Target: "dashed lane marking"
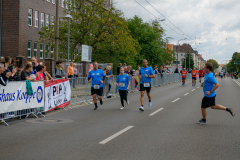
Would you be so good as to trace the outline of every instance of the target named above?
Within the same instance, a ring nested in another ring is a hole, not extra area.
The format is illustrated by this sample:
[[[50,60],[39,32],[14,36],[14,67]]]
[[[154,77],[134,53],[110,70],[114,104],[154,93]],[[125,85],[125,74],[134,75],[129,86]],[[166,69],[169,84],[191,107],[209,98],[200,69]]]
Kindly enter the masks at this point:
[[[152,116],[164,109],[165,108],[161,108],[159,109],[154,112],[148,115],[151,116]]]
[[[175,102],[179,100],[181,98],[178,98],[173,101],[171,102]]]
[[[195,89],[194,89],[190,91],[195,91]]]
[[[122,134],[127,131],[134,127],[135,126],[129,126],[120,131],[111,136],[100,142],[98,143],[101,144],[105,144],[110,141]]]
[[[189,94],[190,93],[186,93],[186,94],[183,95],[185,96]]]

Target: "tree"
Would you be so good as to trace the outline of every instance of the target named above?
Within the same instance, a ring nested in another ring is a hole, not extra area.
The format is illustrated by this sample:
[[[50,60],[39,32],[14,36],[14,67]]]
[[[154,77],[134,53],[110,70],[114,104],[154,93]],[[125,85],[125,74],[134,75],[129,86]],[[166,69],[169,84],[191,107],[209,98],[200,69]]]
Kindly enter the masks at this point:
[[[186,58],[186,67],[185,64],[185,58],[182,59],[182,68],[185,68],[189,70],[189,56],[190,58],[190,68],[193,69],[194,67],[194,61],[191,53],[189,52],[191,51],[187,51]]]
[[[72,1],[68,1],[68,8],[72,17],[70,21],[70,56],[71,60],[76,60],[74,61],[79,62],[81,58],[80,52],[82,43],[93,47],[92,52],[92,60],[104,63],[109,62],[114,62],[115,65],[118,62],[125,61],[129,64],[134,64],[134,59],[137,54],[141,49],[137,41],[133,39],[128,28],[128,23],[123,17],[123,13],[120,11],[115,9],[114,7],[106,8],[106,1],[102,0],[95,0],[94,2],[81,0],[76,0]],[[59,43],[59,57],[63,59],[67,59],[68,43],[68,19],[63,17],[60,22],[59,29],[60,42]],[[48,27],[43,27],[41,32],[39,32],[40,36],[39,42],[42,43],[48,44],[54,48],[54,28],[52,24]]]
[[[212,59],[210,59],[206,62],[208,63],[212,63],[213,67],[212,71],[214,72],[216,68],[217,69],[219,66],[216,60]]]

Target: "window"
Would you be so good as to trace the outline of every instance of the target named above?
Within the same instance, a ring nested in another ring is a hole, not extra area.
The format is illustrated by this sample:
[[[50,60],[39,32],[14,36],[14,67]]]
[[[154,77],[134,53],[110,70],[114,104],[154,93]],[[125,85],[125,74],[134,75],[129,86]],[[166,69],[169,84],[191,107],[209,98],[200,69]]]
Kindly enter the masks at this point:
[[[41,27],[44,27],[44,13],[41,13]]]
[[[180,55],[183,56],[183,54]]]
[[[55,0],[52,0],[52,3],[55,4]]]
[[[39,12],[37,11],[35,11],[35,27],[38,28],[38,22]]]
[[[31,41],[28,41],[28,54],[27,52],[28,56],[26,57],[31,58]]]
[[[47,0],[47,2],[50,2],[50,0]]]
[[[67,10],[68,8],[68,0],[65,0],[66,8]]]
[[[32,11],[34,10],[30,9],[28,11],[28,25],[31,26],[32,26]]]
[[[64,9],[64,0],[62,0],[62,6]]]
[[[48,52],[49,54],[48,48],[49,50],[49,45],[47,43],[46,46],[45,51],[46,49],[45,55],[45,59],[48,58]]]
[[[53,58],[54,53],[54,49],[52,45],[51,47],[51,58]]]
[[[37,51],[38,43],[36,42],[34,42],[34,57],[38,58],[37,57]]]
[[[55,16],[51,16],[51,25],[54,25]]]
[[[49,27],[50,15],[46,14],[46,26]]]
[[[40,59],[43,59],[43,44],[41,42],[40,47]]]

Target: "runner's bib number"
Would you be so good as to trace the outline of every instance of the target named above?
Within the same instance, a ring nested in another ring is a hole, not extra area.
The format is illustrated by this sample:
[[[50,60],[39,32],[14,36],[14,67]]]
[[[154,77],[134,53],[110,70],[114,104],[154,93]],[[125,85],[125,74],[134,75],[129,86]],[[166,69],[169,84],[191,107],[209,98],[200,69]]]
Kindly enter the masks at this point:
[[[150,83],[144,83],[144,87],[150,87]]]
[[[96,89],[100,89],[100,85],[94,85],[94,87],[92,88]]]
[[[182,75],[185,76],[185,74]]]
[[[121,87],[125,87],[125,83],[119,83],[120,88]]]
[[[193,73],[194,76],[196,73]]]

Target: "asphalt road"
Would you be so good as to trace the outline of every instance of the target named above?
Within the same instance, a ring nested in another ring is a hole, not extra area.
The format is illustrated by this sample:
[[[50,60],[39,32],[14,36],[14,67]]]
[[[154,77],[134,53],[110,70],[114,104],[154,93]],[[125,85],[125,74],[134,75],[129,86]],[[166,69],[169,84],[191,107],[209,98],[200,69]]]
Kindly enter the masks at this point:
[[[202,89],[198,82],[196,87],[192,87],[189,80],[184,88],[180,83],[179,83],[152,89],[152,101],[153,105],[150,109],[147,104],[147,97],[145,97],[145,111],[141,113],[138,109],[140,106],[140,93],[133,94],[129,95],[130,105],[126,106],[124,110],[120,110],[120,102],[119,98],[106,101],[97,111],[93,111],[94,105],[90,105],[66,111],[62,110],[49,115],[45,118],[31,118],[26,120],[22,120],[7,127],[2,124],[0,126],[0,160],[9,160],[13,159],[24,160],[32,159],[37,160],[120,160],[157,160],[161,159],[180,160],[240,160],[240,117],[238,113],[240,112],[239,102],[240,94],[240,85],[229,78],[221,80],[217,77],[220,87],[217,91],[217,95],[216,102],[225,106],[234,108],[237,116],[233,117],[227,112],[208,109],[207,124],[203,125],[195,124],[201,117],[200,107],[203,94]]]

